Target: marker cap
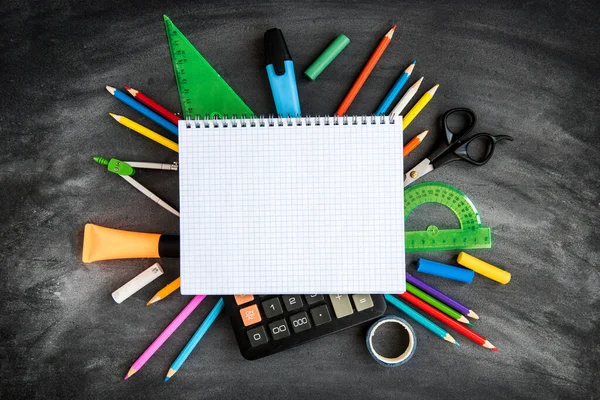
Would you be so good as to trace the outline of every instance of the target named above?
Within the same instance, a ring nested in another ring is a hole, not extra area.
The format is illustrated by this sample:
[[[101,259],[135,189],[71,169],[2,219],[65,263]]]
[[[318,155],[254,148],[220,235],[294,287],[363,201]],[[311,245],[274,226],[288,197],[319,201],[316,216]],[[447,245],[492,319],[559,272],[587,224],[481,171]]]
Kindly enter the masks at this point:
[[[466,283],[471,283],[474,277],[474,272],[468,269],[452,266],[432,261],[420,258],[417,264],[417,271],[423,273],[441,277]]]

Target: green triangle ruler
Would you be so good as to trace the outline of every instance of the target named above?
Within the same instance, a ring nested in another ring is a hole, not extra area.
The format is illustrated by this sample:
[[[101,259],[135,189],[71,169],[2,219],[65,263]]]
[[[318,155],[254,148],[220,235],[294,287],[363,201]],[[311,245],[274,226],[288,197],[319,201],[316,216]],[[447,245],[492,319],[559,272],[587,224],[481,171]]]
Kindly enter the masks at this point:
[[[405,232],[405,251],[410,252],[445,250],[459,250],[491,248],[491,229],[487,227],[482,227],[479,215],[474,205],[464,193],[455,187],[440,182],[424,182],[410,187],[404,191],[404,215],[406,219],[413,210],[424,203],[440,203],[454,212],[460,223],[460,229],[439,230],[435,225],[429,225],[426,231],[413,231]]]
[[[182,109],[185,118],[203,117],[218,118],[234,115],[240,116],[245,115],[249,116],[254,115],[252,111],[209,63],[179,30],[165,14],[164,21]]]

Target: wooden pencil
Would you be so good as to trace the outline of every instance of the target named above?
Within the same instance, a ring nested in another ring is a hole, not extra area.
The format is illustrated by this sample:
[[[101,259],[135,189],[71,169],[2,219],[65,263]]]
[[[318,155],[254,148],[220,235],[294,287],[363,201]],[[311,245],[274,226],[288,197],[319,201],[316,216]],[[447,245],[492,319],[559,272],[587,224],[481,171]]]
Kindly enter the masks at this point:
[[[179,277],[164,287],[160,290],[147,302],[147,306],[163,299],[170,295],[172,293],[180,287],[180,279]]]

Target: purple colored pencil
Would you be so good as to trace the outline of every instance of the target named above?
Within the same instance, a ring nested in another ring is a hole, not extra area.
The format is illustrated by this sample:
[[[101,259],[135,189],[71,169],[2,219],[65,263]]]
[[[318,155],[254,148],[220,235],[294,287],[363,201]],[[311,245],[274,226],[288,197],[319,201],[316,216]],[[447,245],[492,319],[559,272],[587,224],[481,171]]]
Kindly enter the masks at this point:
[[[470,309],[447,295],[424,282],[417,278],[407,273],[406,276],[406,281],[410,283],[435,298],[458,311],[459,312],[467,316],[475,319],[479,319],[478,315]]]

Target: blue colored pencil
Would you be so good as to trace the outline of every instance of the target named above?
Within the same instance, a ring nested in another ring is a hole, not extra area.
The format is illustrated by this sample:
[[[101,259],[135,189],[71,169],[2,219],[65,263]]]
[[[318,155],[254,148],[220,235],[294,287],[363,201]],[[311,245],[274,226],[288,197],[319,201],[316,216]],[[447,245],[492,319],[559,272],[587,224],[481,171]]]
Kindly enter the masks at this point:
[[[382,102],[375,112],[375,115],[385,115],[385,113],[408,80],[413,70],[416,63],[416,59],[413,63],[408,66],[395,83]]]
[[[394,306],[433,333],[438,336],[449,342],[457,345],[458,347],[459,344],[449,333],[434,323],[429,320],[419,313],[395,297],[386,293],[384,296],[387,301]]]
[[[168,381],[178,370],[180,368],[215,320],[222,310],[224,306],[224,302],[221,297],[194,334],[172,364],[164,381]]]
[[[154,122],[160,125],[164,128],[168,130],[173,134],[178,135],[178,127],[153,111],[132,98],[123,92],[115,88],[110,86],[106,86],[106,89],[116,98],[140,113]]]

